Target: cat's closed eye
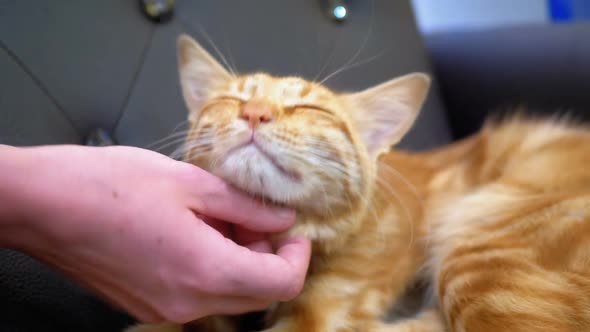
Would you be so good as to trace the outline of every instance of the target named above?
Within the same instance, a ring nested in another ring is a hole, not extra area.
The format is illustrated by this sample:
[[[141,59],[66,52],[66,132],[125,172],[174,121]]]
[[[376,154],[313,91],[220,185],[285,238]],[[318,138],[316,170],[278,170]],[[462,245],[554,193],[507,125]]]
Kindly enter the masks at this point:
[[[287,116],[296,114],[316,116],[317,115],[334,119],[338,119],[338,117],[334,111],[324,107],[316,105],[304,104],[298,104],[300,105],[286,106],[283,107],[283,114],[287,115]]]

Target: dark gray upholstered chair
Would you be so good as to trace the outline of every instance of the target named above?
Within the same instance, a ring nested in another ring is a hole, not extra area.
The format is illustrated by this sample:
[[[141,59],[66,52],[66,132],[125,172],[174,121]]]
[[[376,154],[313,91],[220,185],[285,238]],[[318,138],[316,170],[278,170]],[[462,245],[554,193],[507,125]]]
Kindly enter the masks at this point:
[[[590,22],[571,24],[556,24],[504,27],[491,30],[439,33],[428,36],[426,40],[447,111],[451,128],[456,138],[463,137],[477,130],[489,113],[505,113],[505,110],[519,106],[527,107],[530,113],[541,115],[556,114],[569,114],[574,119],[586,121],[590,120]]]

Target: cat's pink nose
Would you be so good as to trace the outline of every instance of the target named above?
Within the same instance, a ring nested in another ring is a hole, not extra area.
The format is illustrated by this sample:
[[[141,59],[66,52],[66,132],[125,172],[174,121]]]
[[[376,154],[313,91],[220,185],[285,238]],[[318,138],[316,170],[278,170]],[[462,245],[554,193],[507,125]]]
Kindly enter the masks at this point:
[[[269,122],[273,120],[273,105],[267,102],[255,100],[252,100],[245,103],[242,107],[240,117],[245,120],[249,122],[250,127],[253,129],[257,127],[260,123],[265,122]]]

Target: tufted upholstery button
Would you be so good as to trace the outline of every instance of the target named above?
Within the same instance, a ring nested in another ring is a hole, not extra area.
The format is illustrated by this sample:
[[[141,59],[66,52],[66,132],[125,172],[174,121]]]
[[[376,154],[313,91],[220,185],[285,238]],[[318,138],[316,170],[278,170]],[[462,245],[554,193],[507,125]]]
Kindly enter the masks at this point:
[[[175,0],[140,0],[140,5],[143,12],[152,20],[159,23],[169,20],[172,16],[174,9],[175,4]]]

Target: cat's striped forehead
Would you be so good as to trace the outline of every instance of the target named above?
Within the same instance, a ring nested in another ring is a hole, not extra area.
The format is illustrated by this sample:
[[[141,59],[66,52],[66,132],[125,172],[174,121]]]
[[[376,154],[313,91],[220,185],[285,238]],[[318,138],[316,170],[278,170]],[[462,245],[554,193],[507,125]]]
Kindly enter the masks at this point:
[[[261,73],[239,77],[231,81],[227,92],[230,96],[244,100],[248,100],[259,97],[262,97],[273,100],[285,107],[301,104],[308,104],[328,101],[334,97],[333,93],[324,87],[297,77],[289,77],[277,78]]]

